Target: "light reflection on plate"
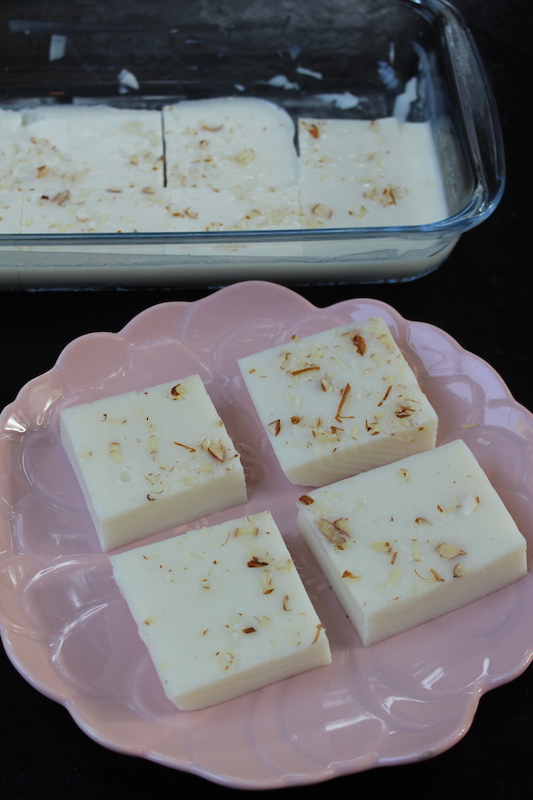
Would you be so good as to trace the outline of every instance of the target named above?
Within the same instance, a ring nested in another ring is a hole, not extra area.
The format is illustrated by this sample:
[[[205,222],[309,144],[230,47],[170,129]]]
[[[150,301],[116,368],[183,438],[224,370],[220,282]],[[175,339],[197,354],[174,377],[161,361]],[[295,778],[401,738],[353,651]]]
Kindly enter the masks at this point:
[[[465,438],[533,548],[533,415],[513,400],[501,379],[488,364],[464,350],[444,332],[428,324],[406,321],[389,306],[374,300],[349,300],[324,309],[317,309],[291,290],[270,283],[241,282],[194,303],[168,303],[151,307],[132,320],[120,333],[90,334],[69,344],[52,370],[29,383],[3,413],[0,446],[0,611],[5,649],[19,670],[37,689],[65,705],[81,728],[102,744],[238,788],[259,789],[312,783],[379,765],[415,761],[443,751],[456,742],[471,725],[480,694],[519,675],[533,658],[532,575],[485,599],[365,650],[296,530],[296,501],[302,490],[289,484],[279,469],[251,405],[236,364],[238,358],[287,340],[293,333],[301,336],[373,315],[383,315],[440,417],[438,443]],[[65,405],[182,377],[193,372],[200,373],[242,456],[249,490],[249,503],[175,530],[183,530],[270,508],[292,552],[296,565],[330,637],[334,663],[204,711],[179,712],[165,697],[145,649],[113,581],[108,558],[102,554],[80,491],[59,441],[58,412]]]

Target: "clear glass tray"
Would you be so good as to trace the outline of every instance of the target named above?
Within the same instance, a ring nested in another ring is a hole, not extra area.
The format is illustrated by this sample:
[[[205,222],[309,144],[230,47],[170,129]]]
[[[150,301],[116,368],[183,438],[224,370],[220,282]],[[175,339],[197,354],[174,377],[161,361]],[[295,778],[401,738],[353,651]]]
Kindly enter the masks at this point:
[[[445,185],[449,215],[438,223],[414,226],[172,233],[160,232],[18,234],[0,227],[0,284],[19,285],[207,283],[218,285],[249,278],[279,279],[296,284],[343,280],[354,282],[399,281],[420,277],[438,267],[452,250],[461,234],[485,220],[496,208],[504,187],[504,157],[497,111],[477,49],[461,16],[443,0],[362,0],[354,4],[339,0],[310,6],[303,0],[252,0],[169,4],[161,1],[112,4],[59,0],[46,3],[3,3],[0,12],[4,20],[0,29],[0,108],[13,109],[61,104],[106,104],[121,108],[157,108],[181,100],[236,95],[264,98],[280,105],[293,117],[316,116],[371,120],[397,114],[400,107],[406,121],[429,121]],[[320,94],[357,96],[357,106],[346,109],[317,99]]]

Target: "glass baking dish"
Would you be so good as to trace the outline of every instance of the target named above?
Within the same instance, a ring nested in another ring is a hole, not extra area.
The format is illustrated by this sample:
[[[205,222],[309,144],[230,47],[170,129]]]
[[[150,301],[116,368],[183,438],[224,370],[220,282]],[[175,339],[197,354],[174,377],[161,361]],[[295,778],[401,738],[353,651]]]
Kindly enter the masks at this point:
[[[425,275],[443,263],[463,233],[484,221],[497,208],[505,183],[504,157],[497,111],[475,44],[460,14],[444,0],[336,0],[321,4],[307,0],[191,0],[174,4],[161,0],[98,3],[91,0],[66,0],[20,3],[8,0],[0,6],[0,108],[5,110],[44,109],[57,105],[108,105],[117,108],[161,109],[180,100],[238,96],[266,99],[282,107],[296,123],[299,118],[374,120],[395,116],[402,122],[429,123],[446,196],[447,215],[435,223],[403,226],[169,232],[71,233],[22,233],[0,226],[0,283],[5,286],[130,285],[221,285],[253,277],[300,285],[317,283],[405,281]],[[0,200],[9,201],[9,192],[0,186]]]

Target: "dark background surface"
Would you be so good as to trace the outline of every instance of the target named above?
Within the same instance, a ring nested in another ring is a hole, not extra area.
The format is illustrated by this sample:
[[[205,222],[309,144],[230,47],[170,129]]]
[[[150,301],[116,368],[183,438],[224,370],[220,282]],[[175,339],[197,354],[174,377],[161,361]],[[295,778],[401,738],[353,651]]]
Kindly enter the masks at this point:
[[[506,382],[516,400],[533,411],[531,343],[533,331],[531,320],[531,226],[532,187],[530,110],[531,98],[532,15],[529,0],[458,0],[455,4],[465,15],[485,63],[499,107],[507,157],[507,187],[499,208],[483,225],[464,235],[447,262],[432,274],[407,284],[357,286],[353,285],[295,288],[315,305],[325,306],[350,297],[373,297],[389,303],[408,319],[426,321],[444,329],[466,348],[489,362]],[[220,800],[236,792],[194,776],[110,751],[92,741],[76,726],[65,709],[37,692],[19,674],[0,650],[0,795],[1,799],[38,800],[115,800],[142,797],[154,789],[164,798],[198,790]],[[336,791],[342,796],[369,792],[379,797],[408,792],[412,798],[529,798],[533,796],[533,667],[513,681],[483,696],[472,726],[454,747],[429,761],[372,770],[321,784],[314,789],[317,799]],[[0,407],[9,404],[27,381],[52,367],[61,351],[74,337],[97,330],[119,331],[139,311],[159,302],[178,299],[193,300],[205,295],[207,290],[175,287],[118,291],[0,291]],[[304,797],[309,787],[275,790],[276,797]]]

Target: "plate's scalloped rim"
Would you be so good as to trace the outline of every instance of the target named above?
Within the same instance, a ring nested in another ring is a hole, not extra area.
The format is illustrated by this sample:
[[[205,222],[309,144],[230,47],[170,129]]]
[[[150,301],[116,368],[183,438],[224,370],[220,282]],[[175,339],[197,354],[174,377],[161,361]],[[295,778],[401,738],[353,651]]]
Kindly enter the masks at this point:
[[[0,612],[0,632],[6,653],[15,668],[39,692],[64,706],[81,729],[95,741],[115,751],[145,758],[154,762],[190,772],[226,786],[249,789],[285,787],[323,782],[335,777],[369,769],[376,766],[414,762],[432,757],[450,748],[466,734],[470,727],[483,694],[517,677],[525,671],[533,659],[533,639],[524,645],[522,656],[502,674],[493,677],[488,671],[461,694],[465,702],[463,717],[448,734],[423,751],[407,752],[400,756],[382,757],[377,747],[354,760],[328,764],[327,768],[316,764],[315,769],[306,774],[293,775],[286,772],[253,779],[213,772],[204,765],[188,763],[158,752],[156,748],[118,741],[83,709],[84,695],[69,685],[43,656],[47,649],[46,642],[39,640],[39,632],[12,622]],[[533,420],[531,412],[513,398],[510,389],[493,367],[480,357],[464,348],[449,334],[431,323],[407,320],[395,308],[380,300],[365,298],[348,299],[323,308],[316,306],[289,288],[273,283],[258,280],[242,282],[216,290],[211,294],[192,302],[168,301],[150,306],[141,311],[112,336],[134,344],[139,333],[156,320],[158,332],[154,339],[172,335],[176,328],[184,325],[196,309],[212,302],[216,305],[246,293],[263,292],[262,302],[268,307],[267,297],[280,297],[289,304],[296,302],[298,314],[290,321],[317,312],[328,314],[355,308],[373,306],[394,320],[403,333],[409,333],[411,329],[430,330],[447,341],[448,345],[464,359],[472,359],[485,371],[489,371],[505,394],[509,407]],[[56,379],[60,383],[64,361],[81,346],[91,346],[97,337],[110,332],[96,331],[73,339],[62,351],[51,369],[29,381],[21,388],[14,401],[4,408],[0,416],[0,469],[3,458],[4,425],[15,412],[24,411],[24,404],[30,393]],[[2,531],[9,538],[9,519],[1,512],[0,529],[0,546],[2,542]],[[0,564],[8,560],[9,542],[5,542]],[[0,470],[0,484],[4,478]]]

